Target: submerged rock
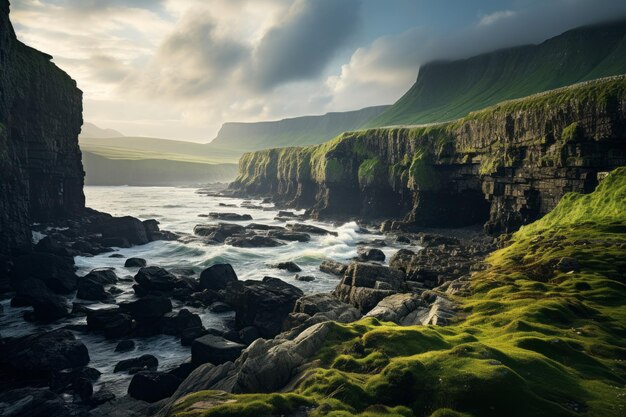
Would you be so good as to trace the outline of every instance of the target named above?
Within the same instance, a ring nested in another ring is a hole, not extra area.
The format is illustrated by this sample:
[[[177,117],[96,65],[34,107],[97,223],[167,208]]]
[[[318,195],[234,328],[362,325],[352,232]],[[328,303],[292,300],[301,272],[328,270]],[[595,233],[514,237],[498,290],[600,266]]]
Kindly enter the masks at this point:
[[[289,262],[281,262],[271,265],[274,268],[285,270],[289,272],[301,272],[302,270],[297,264],[291,261],[287,261]]]
[[[275,247],[284,245],[284,243],[269,237],[265,236],[256,235],[249,237],[245,236],[239,237],[230,237],[225,240],[225,244],[237,247],[249,248],[268,247]]]
[[[122,372],[126,372],[132,374],[142,371],[146,370],[155,371],[158,367],[158,360],[155,356],[148,354],[138,357],[132,358],[120,361],[116,364],[113,373]]]
[[[148,266],[146,260],[142,258],[133,257],[126,259],[124,266],[127,267],[139,267],[139,268]]]
[[[291,224],[287,224],[287,228],[295,232],[302,232],[310,234],[338,236],[337,232],[330,231],[319,227],[308,224],[298,223]]]
[[[247,221],[252,220],[252,216],[248,214],[228,213],[223,213],[213,212],[208,215],[211,218],[213,218],[221,220],[234,221]]]

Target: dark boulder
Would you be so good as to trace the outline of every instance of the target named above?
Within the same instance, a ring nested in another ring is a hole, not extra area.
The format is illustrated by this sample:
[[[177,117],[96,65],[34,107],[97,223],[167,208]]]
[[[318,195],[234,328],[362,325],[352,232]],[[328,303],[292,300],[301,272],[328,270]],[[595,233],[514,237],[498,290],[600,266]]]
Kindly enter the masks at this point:
[[[86,401],[90,399],[93,394],[93,384],[89,379],[82,377],[79,378],[75,379],[72,385],[72,388],[77,395],[83,400]]]
[[[254,236],[248,236],[230,237],[225,240],[225,244],[237,247],[248,248],[275,247],[284,245],[285,244],[275,239],[271,238],[267,236],[256,235]]]
[[[9,339],[4,339],[4,343],[0,344],[0,365],[19,371],[34,373],[54,371],[69,368],[74,368],[87,365],[90,359],[87,348],[81,341],[76,339],[73,333],[68,330],[54,330],[49,332]]]
[[[121,248],[129,248],[133,245],[125,238],[121,237],[106,237],[108,238],[103,238],[99,239],[99,243],[104,246]]]
[[[347,269],[348,265],[340,263],[336,261],[332,260],[324,260],[320,265],[319,269],[323,272],[339,276],[343,276]]]
[[[233,310],[232,306],[229,305],[223,302],[218,302],[213,303],[209,306],[209,310],[214,313],[222,313],[226,312],[231,311]]]
[[[328,235],[337,236],[338,234],[334,232],[315,226],[309,224],[297,223],[287,224],[287,228],[295,232],[301,232],[311,234],[324,235]]]
[[[209,213],[208,217],[221,220],[232,221],[247,221],[252,220],[252,216],[248,214],[229,213],[225,213],[211,212],[213,213]]]
[[[225,301],[235,308],[237,329],[241,329],[248,326],[254,326],[258,329],[261,336],[265,338],[272,338],[281,332],[283,321],[293,309],[296,302],[303,294],[302,290],[277,278],[266,277],[261,281],[248,280],[231,284],[225,292]]]
[[[174,275],[162,268],[155,266],[148,267],[142,267],[135,276],[135,281],[142,287],[148,291],[162,291],[167,292],[171,291],[175,288],[184,286],[186,284],[181,281]]]
[[[0,393],[0,415],[8,417],[60,417],[71,416],[70,411],[62,397],[55,393],[45,388],[32,388],[22,388]]]
[[[119,253],[116,253],[109,255],[109,258],[125,258],[125,256]]]
[[[271,230],[267,232],[267,236],[269,237],[287,241],[309,242],[311,238],[309,234],[300,232],[289,231],[279,230]]]
[[[129,334],[132,330],[133,326],[131,315],[123,312],[118,306],[114,307],[101,309],[94,309],[86,308],[87,325],[90,330],[99,331],[103,331],[106,338],[111,339],[119,338]]]
[[[56,392],[63,392],[73,387],[79,379],[85,379],[91,383],[96,381],[101,377],[101,372],[94,368],[86,367],[81,367],[77,368],[73,368],[52,372],[49,384],[50,389]]]
[[[147,296],[134,301],[121,302],[119,305],[122,310],[128,312],[135,320],[147,320],[156,319],[161,317],[172,310],[172,305],[169,298],[158,296]]]
[[[199,365],[205,363],[211,363],[215,365],[235,361],[240,355],[243,349],[245,349],[245,345],[233,342],[219,336],[209,334],[196,339],[192,342],[192,363]]]
[[[200,286],[205,289],[216,291],[223,290],[231,283],[238,281],[238,278],[234,270],[230,264],[216,264],[202,271],[200,278]]]
[[[249,327],[245,327],[239,331],[239,338],[244,344],[249,345],[260,337],[260,334],[257,328],[253,326],[247,326]]]
[[[50,322],[65,317],[70,313],[71,307],[68,301],[65,297],[55,294],[41,281],[36,279],[29,278],[15,282],[16,296],[12,301],[12,306],[22,306],[31,305],[33,308],[33,319],[39,321]]]
[[[44,282],[53,292],[61,294],[67,294],[76,290],[77,286],[77,277],[74,270],[74,262],[72,257],[62,257],[48,253],[40,253],[34,252],[32,253],[20,256],[14,259],[13,272],[13,285],[15,288],[16,283],[27,278],[37,279]]]
[[[115,352],[125,352],[129,351],[134,350],[135,346],[135,342],[133,340],[128,339],[124,340],[123,340],[118,343],[115,349]]]
[[[142,258],[132,257],[127,259],[126,260],[124,266],[127,267],[139,267],[139,268],[148,266],[146,260]]]
[[[109,285],[117,283],[119,279],[112,268],[96,268],[91,271],[86,275],[82,278],[93,280],[92,281],[99,283],[103,285]]]
[[[222,243],[229,237],[236,235],[245,234],[246,230],[243,226],[236,224],[224,223],[220,223],[216,225],[196,225],[194,228],[194,234],[200,236],[208,237],[212,241]]]
[[[53,238],[49,236],[43,238],[35,245],[34,250],[37,252],[50,253],[59,256],[65,257],[69,256],[73,256],[73,253],[66,248]]]
[[[94,226],[93,232],[101,233],[103,238],[124,238],[130,243],[136,245],[140,245],[148,243],[149,241],[145,226],[139,219],[129,216],[122,217],[112,217],[105,221]]]
[[[385,254],[380,249],[374,248],[357,248],[357,260],[364,262],[369,261],[380,262],[384,262],[385,258]]]
[[[132,374],[145,370],[154,371],[158,368],[158,360],[155,356],[148,354],[138,357],[132,358],[120,361],[115,365],[113,373],[126,372]]]
[[[194,340],[198,338],[207,334],[207,330],[202,327],[190,327],[192,328],[187,328],[182,331],[180,337],[181,335],[181,345],[186,346],[190,346]]]
[[[202,328],[202,322],[199,315],[190,312],[186,309],[182,309],[177,313],[167,313],[161,320],[161,332],[165,334],[177,336],[182,334],[183,331],[189,328],[194,328],[198,327]]]
[[[101,405],[105,403],[109,402],[115,399],[115,394],[107,388],[103,387],[93,394],[90,400],[90,403],[95,406]]]
[[[104,286],[100,283],[95,281],[90,278],[83,277],[79,279],[78,289],[77,294],[77,298],[85,300],[96,301],[103,301],[111,299],[111,294],[105,291]]]
[[[296,274],[295,279],[295,280],[303,282],[310,282],[315,281],[316,278],[314,276],[306,275],[300,275]]]
[[[289,261],[287,262],[282,262],[275,264],[272,265],[273,268],[284,270],[295,273],[296,272],[301,272],[302,270],[296,263]]]
[[[159,226],[160,223],[157,220],[153,219],[149,219],[142,222],[144,226],[149,241],[159,240],[161,237]]]
[[[128,388],[128,393],[130,397],[151,403],[158,401],[171,396],[176,390],[182,381],[172,374],[161,372],[143,371],[134,375]]]

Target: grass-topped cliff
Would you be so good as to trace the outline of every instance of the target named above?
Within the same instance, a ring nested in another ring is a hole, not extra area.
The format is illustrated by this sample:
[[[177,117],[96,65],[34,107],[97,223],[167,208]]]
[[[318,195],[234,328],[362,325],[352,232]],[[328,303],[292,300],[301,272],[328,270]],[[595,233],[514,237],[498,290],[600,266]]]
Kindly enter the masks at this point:
[[[438,122],[456,119],[474,111],[505,100],[513,99],[587,80],[626,73],[626,21],[622,21],[571,30],[537,45],[509,48],[461,60],[436,62],[422,66],[416,82],[409,91],[385,112],[368,123],[368,127]]]
[[[195,393],[180,400],[171,413],[175,416],[263,416],[284,415],[303,405],[309,407],[311,416],[428,416],[432,417],[509,416],[531,417],[620,416],[626,414],[626,368],[623,363],[626,348],[626,167],[613,171],[590,195],[568,194],[550,214],[515,233],[507,246],[489,255],[488,268],[472,276],[470,294],[465,297],[449,296],[460,305],[460,313],[450,327],[424,326],[403,327],[370,319],[346,325],[335,324],[307,375],[290,394],[234,395],[208,391]]]
[[[595,174],[624,164],[626,147],[623,132],[626,121],[626,76],[617,76],[578,84],[503,103],[472,113],[458,120],[430,125],[378,128],[345,133],[322,145],[297,148],[271,149],[244,154],[239,163],[239,176],[231,187],[247,194],[271,195],[278,201],[301,207],[312,207],[315,213],[324,216],[408,217],[411,221],[424,221],[440,227],[464,214],[469,214],[449,226],[489,221],[497,231],[512,230],[548,212],[565,192],[573,190],[590,191],[596,183]],[[458,210],[458,205],[482,207],[474,213]],[[422,206],[416,208],[416,199]]]

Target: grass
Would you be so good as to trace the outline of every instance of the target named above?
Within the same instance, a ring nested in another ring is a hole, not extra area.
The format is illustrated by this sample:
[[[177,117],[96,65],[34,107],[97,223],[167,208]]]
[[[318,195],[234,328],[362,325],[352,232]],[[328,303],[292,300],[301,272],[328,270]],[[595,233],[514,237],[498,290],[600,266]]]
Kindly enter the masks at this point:
[[[422,66],[417,80],[410,90],[385,112],[368,123],[366,127],[430,123],[457,119],[475,111],[506,100],[514,99],[584,81],[626,73],[626,23],[623,21],[572,30],[538,45],[509,48],[477,56],[467,59],[448,62],[436,62]]]
[[[489,268],[472,275],[470,296],[456,299],[462,311],[456,321],[449,327],[426,326],[401,327],[369,318],[350,324],[334,324],[325,346],[318,354],[319,365],[296,389],[294,394],[313,407],[312,416],[486,417],[492,416],[615,417],[626,414],[626,282],[626,167],[613,172],[589,195],[569,194],[544,218],[519,230],[506,246],[488,256]],[[246,396],[234,396],[233,410],[247,414]],[[565,258],[577,261],[572,270],[559,270],[556,265]],[[254,396],[257,401],[271,405],[275,394]],[[187,398],[174,415],[183,416],[189,409]],[[214,395],[211,391],[193,394],[194,401]],[[237,415],[230,411],[219,415]]]

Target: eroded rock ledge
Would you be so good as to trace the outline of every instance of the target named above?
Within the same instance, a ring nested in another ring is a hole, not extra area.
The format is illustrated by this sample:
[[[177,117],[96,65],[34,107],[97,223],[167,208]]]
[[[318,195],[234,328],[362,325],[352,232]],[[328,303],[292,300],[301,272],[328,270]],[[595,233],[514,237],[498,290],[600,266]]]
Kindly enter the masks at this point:
[[[245,154],[239,162],[239,177],[230,186],[238,195],[271,195],[276,202],[289,206],[308,208],[312,217],[341,218],[394,218],[403,220],[385,224],[386,229],[410,230],[415,227],[462,226],[484,222],[486,231],[493,234],[513,231],[549,212],[567,191],[591,192],[606,172],[626,163],[626,141],[623,135],[626,119],[626,77],[618,76],[584,83],[497,105],[452,122],[414,127],[391,127],[346,133],[322,145],[299,148],[270,149]]]

